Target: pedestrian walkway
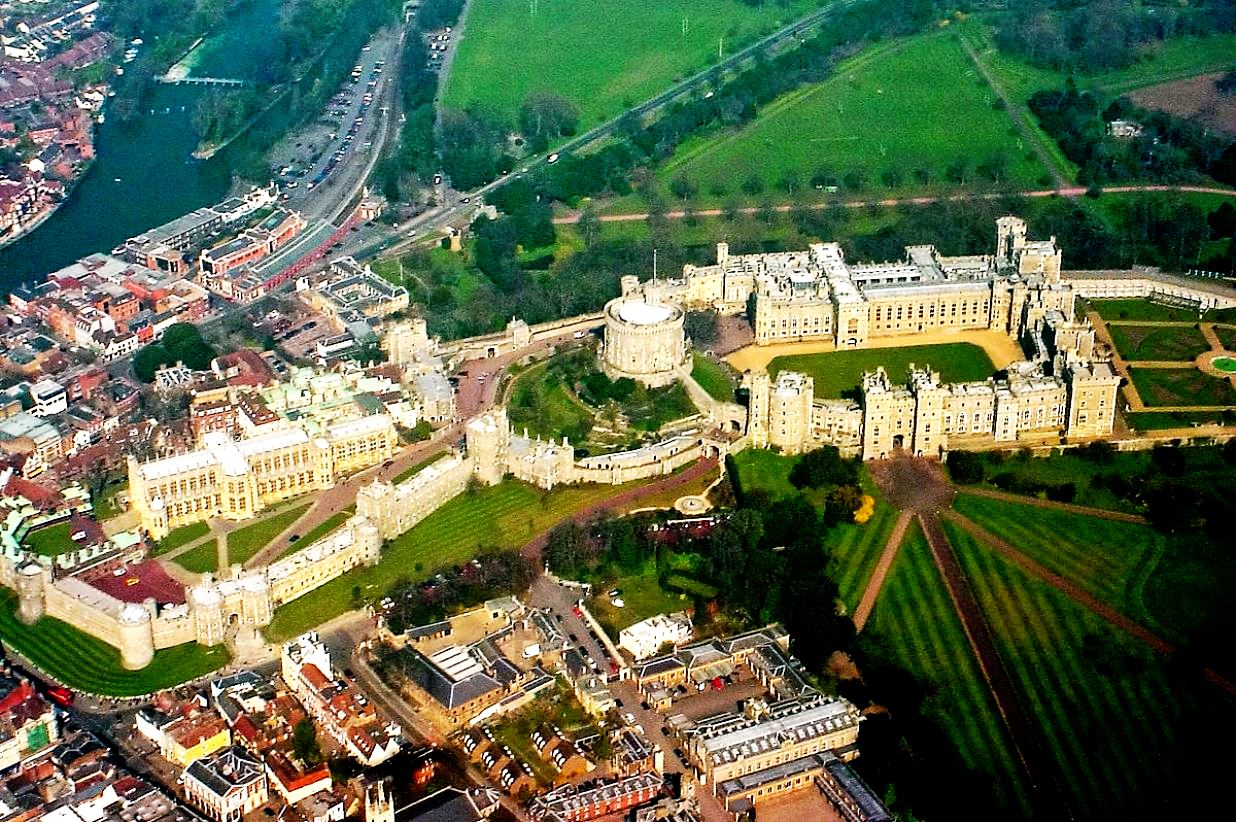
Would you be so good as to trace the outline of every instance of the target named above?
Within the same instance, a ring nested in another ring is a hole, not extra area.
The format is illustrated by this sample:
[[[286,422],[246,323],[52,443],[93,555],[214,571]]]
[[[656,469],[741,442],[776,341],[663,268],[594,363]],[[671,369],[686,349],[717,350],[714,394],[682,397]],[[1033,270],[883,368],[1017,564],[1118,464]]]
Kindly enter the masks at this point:
[[[896,521],[861,599],[852,617],[857,631],[862,631],[872,612],[878,597],[903,541],[910,522],[914,514],[909,511],[902,511]]]

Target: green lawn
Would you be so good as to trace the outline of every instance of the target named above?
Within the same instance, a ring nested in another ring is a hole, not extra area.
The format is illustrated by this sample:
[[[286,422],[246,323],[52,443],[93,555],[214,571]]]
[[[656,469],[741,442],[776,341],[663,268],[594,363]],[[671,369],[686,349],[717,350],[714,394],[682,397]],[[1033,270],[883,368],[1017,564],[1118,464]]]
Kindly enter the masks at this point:
[[[1049,569],[1074,582],[1128,616],[1156,630],[1161,629],[1147,612],[1141,595],[1145,580],[1159,562],[1164,550],[1164,538],[1150,526],[1108,520],[1062,511],[1038,508],[964,494],[957,495],[954,506],[958,512],[1009,542],[1020,551]]]
[[[93,513],[100,522],[124,512],[117,504],[116,497],[119,492],[127,490],[127,482],[120,480],[105,483],[100,494],[92,499]]]
[[[1193,326],[1149,326],[1116,324],[1107,326],[1119,353],[1127,361],[1191,361],[1211,347],[1199,330]]]
[[[368,600],[381,595],[400,577],[425,578],[441,568],[466,561],[485,549],[514,549],[522,546],[536,535],[564,519],[631,486],[590,485],[566,487],[547,493],[521,482],[511,480],[454,498],[407,532],[386,544],[380,564],[371,568],[358,568],[279,608],[265,636],[274,641],[284,641],[350,610],[353,588],[357,586]]]
[[[693,403],[680,382],[676,382],[671,385],[639,392],[630,399],[622,403],[623,412],[627,417],[632,428],[646,432],[655,432],[667,424],[695,414],[699,411]]]
[[[789,481],[789,474],[799,457],[782,455],[772,450],[757,448],[747,448],[731,456],[738,475],[737,480],[744,493],[761,492],[768,495],[770,499],[792,496],[800,492]]]
[[[1088,308],[1096,312],[1105,320],[1192,322],[1198,322],[1198,312],[1163,305],[1140,299],[1111,299],[1109,300],[1092,300],[1088,302]]]
[[[724,56],[821,6],[820,0],[787,0],[759,5],[732,0],[677,0],[652,4],[639,0],[471,0],[463,24],[463,31],[443,94],[444,105],[453,109],[483,104],[515,124],[520,106],[531,93],[552,92],[571,100],[580,111],[580,131],[595,127],[717,61],[719,49]]]
[[[1213,329],[1215,334],[1226,351],[1236,351],[1236,328],[1218,326]]]
[[[1161,406],[1221,406],[1236,405],[1236,391],[1227,379],[1211,376],[1193,368],[1185,369],[1164,369],[1130,368],[1130,376],[1144,404],[1150,408]]]
[[[311,529],[298,540],[290,545],[281,556],[285,556],[308,547],[344,525],[355,513],[355,505],[333,515],[323,522]]]
[[[207,522],[197,522],[174,529],[163,538],[151,552],[152,556],[157,556],[168,553],[208,535],[210,531]]]
[[[161,690],[210,673],[228,663],[229,655],[223,647],[203,648],[195,643],[189,643],[156,652],[153,663],[140,671],[132,672],[123,669],[117,649],[61,621],[46,616],[33,626],[25,626],[16,619],[16,596],[6,592],[0,599],[0,636],[6,647],[21,654],[41,670],[73,689],[108,696],[134,696]]]
[[[687,142],[661,169],[658,177],[666,183],[681,175],[697,187],[704,202],[720,201],[731,196],[759,196],[747,182],[753,175],[769,193],[783,198],[804,187],[818,171],[843,181],[848,171],[864,173],[865,187],[880,190],[934,190],[982,182],[977,166],[998,158],[1000,178],[1010,187],[1040,187],[1048,173],[1018,137],[1010,117],[994,105],[996,99],[952,33],[940,33],[880,44],[840,64],[832,78],[785,95],[767,106],[755,121],[738,129]],[[962,180],[948,179],[947,169],[958,162],[966,169]]]
[[[244,564],[305,513],[310,506],[305,504],[239,528],[228,535],[228,559],[231,564]],[[174,562],[192,573],[217,572],[217,547],[214,541],[210,541],[177,557]]]
[[[878,599],[871,620],[863,634],[865,640],[871,637],[897,664],[911,672],[924,687],[926,695],[922,711],[951,742],[964,766],[980,775],[979,782],[990,785],[996,805],[1005,812],[1005,818],[1026,818],[1029,814],[1027,794],[1011,744],[956,613],[918,524],[912,524]]]
[[[1142,512],[1142,506],[1115,494],[1105,485],[1103,477],[1114,476],[1132,481],[1151,466],[1149,452],[1124,451],[1111,454],[1109,462],[1098,462],[1087,459],[1076,450],[1056,451],[1046,457],[1032,457],[1027,454],[1008,455],[998,452],[986,452],[982,454],[985,476],[990,487],[1035,487],[1058,486],[1072,482],[1076,492],[1074,502],[1087,506],[1138,513]],[[1009,475],[1016,481],[1012,483],[994,482],[1003,475]]]
[[[1151,54],[1127,67],[1073,76],[1077,84],[1082,89],[1098,88],[1111,93],[1120,93],[1166,81],[1229,68],[1236,50],[1236,35],[1215,35],[1207,37],[1176,37],[1157,45]],[[983,54],[983,59],[1011,98],[1022,104],[1036,91],[1063,87],[1064,79],[1061,73],[1032,66],[1015,57],[993,49]]]
[[[831,572],[839,587],[841,597],[850,611],[856,607],[864,591],[896,521],[898,514],[894,508],[877,498],[875,510],[870,520],[864,524],[842,523],[830,530],[825,537],[825,548],[831,555]]]
[[[693,365],[691,375],[701,388],[714,399],[723,402],[733,402],[736,385],[736,381],[726,366],[715,361],[697,351],[693,353]]]
[[[1232,703],[1194,673],[1176,673],[1167,662],[1046,584],[1028,576],[947,522],[949,538],[992,628],[1001,655],[1028,712],[1037,721],[1076,819],[1142,818],[1150,806],[1165,818],[1188,818],[1170,810],[1195,795],[1210,795],[1215,786],[1201,783],[1190,763],[1195,745],[1212,751],[1226,743],[1206,723],[1222,728]]]
[[[1137,431],[1151,431],[1176,428],[1187,428],[1194,425],[1219,424],[1230,424],[1234,421],[1230,412],[1126,412],[1124,416],[1129,427]]]
[[[75,549],[77,547],[70,537],[70,525],[67,520],[48,526],[39,528],[26,534],[22,541],[23,546],[37,554],[54,557]]]
[[[613,582],[597,588],[595,596],[589,601],[588,607],[613,640],[617,641],[619,631],[635,623],[654,615],[684,610],[692,605],[692,600],[683,593],[663,589],[659,584],[656,569],[651,566],[639,574],[621,577]],[[612,588],[620,588],[624,607],[616,608],[611,603],[608,593]]]
[[[814,379],[814,393],[817,398],[839,398],[846,392],[857,392],[863,374],[883,365],[893,383],[904,382],[909,365],[928,366],[938,372],[943,382],[959,382],[985,380],[997,370],[981,347],[966,343],[949,343],[945,344],[884,349],[866,349],[777,357],[769,363],[768,371],[773,378],[781,371],[803,372]]]
[[[509,391],[508,413],[512,426],[521,433],[525,428],[531,436],[560,439],[565,432],[574,441],[582,440],[591,427],[592,413],[567,387],[557,375],[551,373],[546,363],[529,369],[516,377]]]

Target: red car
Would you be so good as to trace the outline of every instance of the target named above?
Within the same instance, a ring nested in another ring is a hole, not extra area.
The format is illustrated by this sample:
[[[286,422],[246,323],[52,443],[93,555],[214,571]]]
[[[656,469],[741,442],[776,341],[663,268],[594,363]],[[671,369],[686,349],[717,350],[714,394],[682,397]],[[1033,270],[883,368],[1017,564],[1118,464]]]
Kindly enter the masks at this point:
[[[583,613],[580,607],[578,606],[573,606],[572,611],[575,616],[579,618],[583,618]]]
[[[72,706],[74,701],[74,696],[73,692],[61,686],[55,686],[48,689],[47,694],[52,701],[61,706],[67,708]]]

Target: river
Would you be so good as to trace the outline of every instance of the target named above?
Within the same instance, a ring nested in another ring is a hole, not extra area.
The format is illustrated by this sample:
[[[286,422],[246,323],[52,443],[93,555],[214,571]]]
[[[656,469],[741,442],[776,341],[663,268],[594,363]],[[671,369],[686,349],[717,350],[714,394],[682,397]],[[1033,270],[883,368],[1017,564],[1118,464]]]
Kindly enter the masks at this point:
[[[196,161],[190,156],[198,141],[190,120],[203,88],[160,86],[147,98],[140,115],[127,122],[109,116],[96,132],[96,160],[87,173],[79,180],[62,206],[36,230],[0,250],[0,292],[6,293],[25,280],[38,279],[88,254],[108,251],[126,239],[197,208],[222,200],[231,185],[231,169],[226,151],[207,161]]]

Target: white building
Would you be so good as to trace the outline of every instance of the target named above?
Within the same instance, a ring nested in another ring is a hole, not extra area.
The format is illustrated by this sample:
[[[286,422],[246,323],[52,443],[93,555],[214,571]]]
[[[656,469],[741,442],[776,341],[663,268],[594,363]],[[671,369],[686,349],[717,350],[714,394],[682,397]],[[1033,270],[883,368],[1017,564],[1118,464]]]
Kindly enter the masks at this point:
[[[635,660],[639,661],[656,655],[665,644],[677,645],[689,641],[693,638],[693,627],[691,621],[684,611],[674,613],[656,615],[636,623],[622,630],[619,635],[619,647],[631,653]]]

